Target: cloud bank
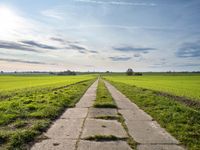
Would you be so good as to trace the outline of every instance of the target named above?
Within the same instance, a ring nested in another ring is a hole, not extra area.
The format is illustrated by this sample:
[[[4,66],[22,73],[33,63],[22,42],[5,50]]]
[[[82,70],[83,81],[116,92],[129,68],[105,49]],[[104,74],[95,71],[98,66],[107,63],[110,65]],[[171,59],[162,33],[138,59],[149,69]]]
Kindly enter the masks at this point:
[[[150,51],[157,50],[155,48],[147,47],[138,47],[126,46],[123,46],[119,47],[113,47],[113,50],[124,52],[137,52],[148,53]]]
[[[179,49],[177,50],[176,55],[178,57],[185,58],[196,57],[200,57],[200,41],[196,41],[198,42],[183,43]]]

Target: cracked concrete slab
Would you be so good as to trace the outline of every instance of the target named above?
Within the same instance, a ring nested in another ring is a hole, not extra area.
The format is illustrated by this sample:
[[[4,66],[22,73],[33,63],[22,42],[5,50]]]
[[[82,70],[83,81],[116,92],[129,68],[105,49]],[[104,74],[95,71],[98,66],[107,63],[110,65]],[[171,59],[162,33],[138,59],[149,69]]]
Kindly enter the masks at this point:
[[[78,150],[131,150],[130,146],[124,141],[113,141],[101,142],[89,141],[81,140],[78,146]]]
[[[167,144],[163,145],[159,145],[158,144],[154,145],[139,145],[137,146],[137,150],[184,150],[184,148],[180,146],[176,145],[165,145]]]
[[[138,110],[123,109],[122,109],[118,111],[120,112],[119,113],[123,115],[121,116],[123,116],[125,120],[136,120],[141,121],[143,120],[150,121],[154,119],[143,111],[138,109]]]
[[[90,108],[88,113],[88,117],[91,118],[93,118],[103,116],[117,116],[117,109],[105,108]]]
[[[136,142],[141,143],[162,144],[160,143],[167,144],[178,144],[179,142],[168,133],[162,128],[160,126],[157,122],[153,121],[142,121],[128,120],[125,122],[128,128],[129,132],[129,134],[133,137]]]
[[[60,119],[54,123],[51,127],[45,134],[45,136],[46,136],[53,139],[78,139],[79,135],[80,135],[81,129],[84,119]]]
[[[86,119],[83,131],[81,138],[82,139],[92,136],[99,135],[112,135],[120,138],[124,138],[128,137],[125,130],[123,128],[120,123],[115,120],[109,120],[93,119]]]
[[[62,119],[66,119],[75,118],[73,119],[78,118],[76,119],[81,118],[79,119],[84,118],[86,117],[88,112],[88,108],[69,108],[71,109],[67,109],[60,118]]]
[[[46,139],[48,140],[44,140],[39,143],[37,143],[30,149],[33,150],[75,150],[76,144],[76,140],[69,140],[63,139],[65,140],[57,139],[58,140],[52,139]]]

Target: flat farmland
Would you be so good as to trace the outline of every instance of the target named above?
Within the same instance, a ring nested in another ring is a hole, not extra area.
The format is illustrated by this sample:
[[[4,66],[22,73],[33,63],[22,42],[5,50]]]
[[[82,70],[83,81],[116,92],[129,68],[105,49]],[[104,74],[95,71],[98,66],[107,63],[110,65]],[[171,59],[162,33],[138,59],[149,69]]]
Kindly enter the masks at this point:
[[[195,100],[200,101],[200,75],[176,75],[178,76],[162,75],[160,73],[160,75],[132,76],[122,76],[124,75],[119,76],[115,75],[116,76],[105,76],[105,78],[111,81],[123,83],[130,85],[132,85],[143,88],[168,93],[173,95],[180,96]]]
[[[93,76],[95,75],[89,75],[71,76],[59,76],[41,75],[43,76],[37,75],[1,75],[0,78],[0,92],[3,91],[7,91],[19,89],[37,87],[48,87],[55,86],[68,85],[76,83],[81,81],[88,80],[95,77]]]

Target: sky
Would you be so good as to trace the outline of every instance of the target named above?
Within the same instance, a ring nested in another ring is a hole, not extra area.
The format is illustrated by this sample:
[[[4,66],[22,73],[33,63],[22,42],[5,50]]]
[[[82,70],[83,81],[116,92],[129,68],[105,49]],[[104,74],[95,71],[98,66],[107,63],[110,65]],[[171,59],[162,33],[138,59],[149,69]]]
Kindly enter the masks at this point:
[[[0,70],[5,71],[61,71],[65,70],[86,71],[125,71],[131,67],[134,71],[200,71],[200,0],[99,0],[4,0],[0,0]]]

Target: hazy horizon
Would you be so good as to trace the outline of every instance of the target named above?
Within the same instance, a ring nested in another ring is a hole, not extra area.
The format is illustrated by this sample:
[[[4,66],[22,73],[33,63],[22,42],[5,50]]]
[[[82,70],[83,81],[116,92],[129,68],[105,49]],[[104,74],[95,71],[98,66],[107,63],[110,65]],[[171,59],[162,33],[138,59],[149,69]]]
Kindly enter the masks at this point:
[[[133,68],[137,72],[146,72],[151,71],[155,72],[170,71],[200,71],[200,0],[171,0],[167,1],[159,0],[58,0],[37,0],[33,1],[27,0],[0,0],[0,71],[48,71],[77,70],[82,72],[93,71],[102,72],[106,71],[121,72],[125,71],[129,68]]]

